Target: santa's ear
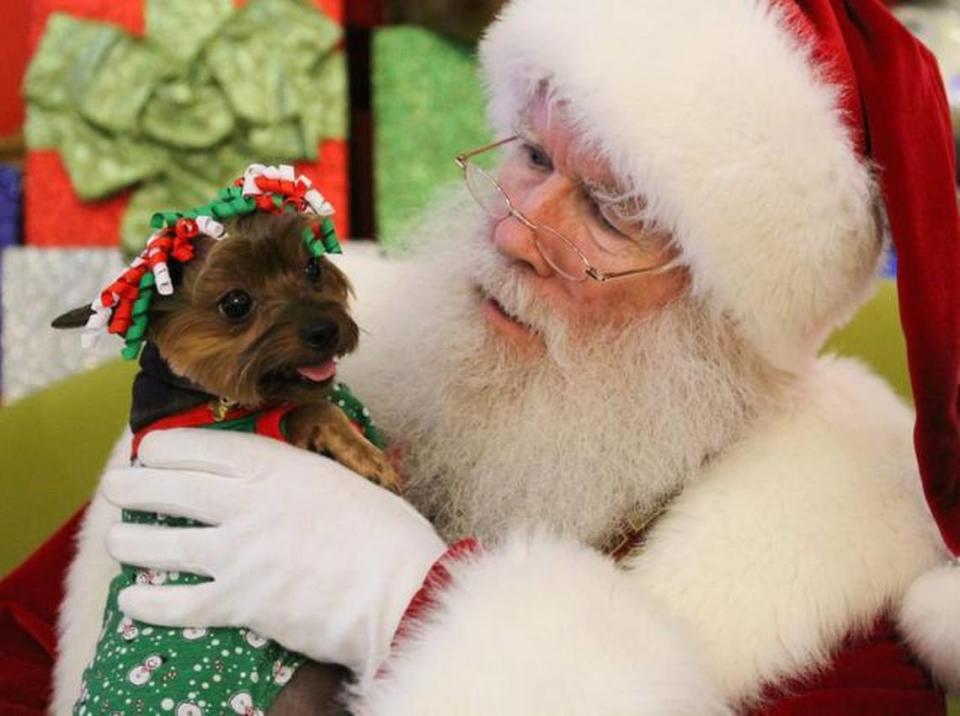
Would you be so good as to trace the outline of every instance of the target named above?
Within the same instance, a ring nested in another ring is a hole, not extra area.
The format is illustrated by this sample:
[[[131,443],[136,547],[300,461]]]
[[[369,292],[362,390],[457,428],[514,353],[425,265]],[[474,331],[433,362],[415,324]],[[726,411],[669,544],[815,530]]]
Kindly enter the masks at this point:
[[[57,317],[51,324],[53,328],[60,329],[67,329],[84,327],[92,314],[93,316],[93,311],[89,305],[85,305],[71,310]]]

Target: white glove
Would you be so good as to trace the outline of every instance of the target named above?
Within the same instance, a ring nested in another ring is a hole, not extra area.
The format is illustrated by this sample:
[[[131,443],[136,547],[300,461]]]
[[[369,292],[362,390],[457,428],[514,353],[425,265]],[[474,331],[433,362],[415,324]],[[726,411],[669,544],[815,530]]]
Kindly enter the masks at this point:
[[[121,611],[138,620],[168,626],[246,626],[316,660],[347,665],[362,681],[372,677],[387,654],[397,623],[432,565],[447,549],[428,522],[406,502],[327,458],[263,437],[213,430],[181,429],[151,432],[138,448],[141,467],[119,467],[106,472],[102,487],[106,499],[121,508],[188,517],[213,526],[206,528],[175,528],[121,523],[112,527],[107,538],[108,551],[118,561],[147,568],[196,573],[212,577],[214,581],[194,586],[131,586],[119,594]]]

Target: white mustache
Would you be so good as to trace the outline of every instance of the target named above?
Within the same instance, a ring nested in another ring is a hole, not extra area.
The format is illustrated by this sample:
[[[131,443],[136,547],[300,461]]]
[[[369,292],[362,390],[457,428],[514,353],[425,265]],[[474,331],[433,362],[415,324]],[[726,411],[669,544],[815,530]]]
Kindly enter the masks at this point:
[[[569,351],[570,326],[564,318],[549,309],[539,297],[537,288],[533,285],[537,279],[530,277],[516,261],[500,254],[490,239],[489,232],[494,229],[491,225],[483,231],[474,233],[468,240],[465,251],[469,256],[470,280],[482,293],[496,301],[507,315],[542,336],[547,347],[547,353],[556,362],[566,362],[565,357]]]

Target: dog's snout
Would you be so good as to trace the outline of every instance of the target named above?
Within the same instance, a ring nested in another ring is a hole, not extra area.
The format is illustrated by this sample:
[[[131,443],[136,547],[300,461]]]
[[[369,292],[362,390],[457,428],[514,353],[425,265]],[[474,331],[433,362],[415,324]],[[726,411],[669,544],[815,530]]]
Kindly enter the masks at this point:
[[[315,350],[326,350],[333,349],[336,345],[339,339],[339,326],[334,320],[320,320],[301,327],[300,336],[303,342],[309,347]]]

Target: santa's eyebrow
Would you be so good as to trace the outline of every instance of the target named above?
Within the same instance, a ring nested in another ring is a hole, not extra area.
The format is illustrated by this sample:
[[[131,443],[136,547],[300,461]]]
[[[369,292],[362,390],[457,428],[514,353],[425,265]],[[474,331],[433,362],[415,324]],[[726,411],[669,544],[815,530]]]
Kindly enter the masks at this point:
[[[527,111],[521,111],[512,123],[513,133],[525,139],[537,140],[537,133],[534,127],[532,120]]]
[[[637,197],[616,184],[580,177],[579,182],[582,192],[599,206],[610,207],[616,211],[633,201],[637,201]]]
[[[603,194],[612,196],[622,192],[614,183],[593,179],[589,177],[581,177],[579,181],[583,188],[591,193]]]
[[[591,201],[602,211],[610,211],[616,216],[618,220],[627,224],[642,226],[646,224],[647,220],[645,213],[646,203],[642,196],[618,186],[603,183],[583,181],[581,185],[582,189]]]
[[[535,147],[540,150],[545,154],[547,153],[538,137],[537,133],[531,122],[527,119],[519,118],[513,125],[513,133],[521,139],[525,143]]]

